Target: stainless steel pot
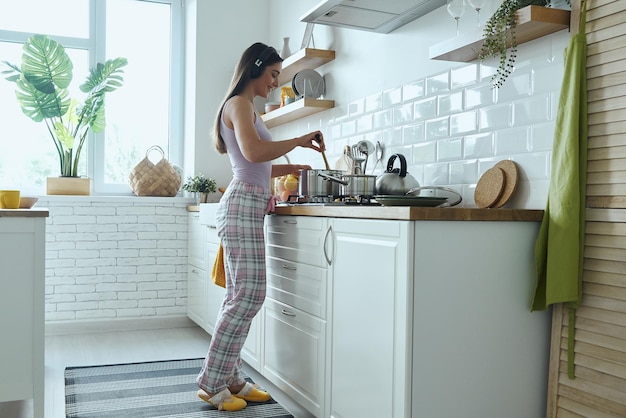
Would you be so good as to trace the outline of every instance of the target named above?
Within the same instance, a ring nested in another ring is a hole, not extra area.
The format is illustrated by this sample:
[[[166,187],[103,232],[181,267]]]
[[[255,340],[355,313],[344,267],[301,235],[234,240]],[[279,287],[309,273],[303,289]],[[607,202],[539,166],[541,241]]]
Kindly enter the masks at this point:
[[[312,197],[325,196],[331,196],[335,197],[340,195],[340,185],[321,176],[321,174],[332,176],[340,176],[343,172],[339,170],[311,169],[301,169],[299,172],[299,178],[298,191],[300,196]]]
[[[339,176],[332,176],[324,173],[320,173],[319,176],[323,177],[333,182],[340,184],[341,186],[340,192],[342,196],[360,197],[361,196],[367,197],[376,195],[376,176],[372,175],[351,175],[343,174]]]

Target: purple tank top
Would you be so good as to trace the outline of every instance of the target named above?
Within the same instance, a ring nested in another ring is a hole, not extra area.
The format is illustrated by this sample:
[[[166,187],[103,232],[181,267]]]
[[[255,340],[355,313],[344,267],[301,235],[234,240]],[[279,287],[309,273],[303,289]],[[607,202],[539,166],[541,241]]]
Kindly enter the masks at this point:
[[[270,188],[271,167],[272,163],[271,161],[256,163],[248,161],[241,152],[234,130],[229,128],[224,122],[223,113],[220,122],[220,131],[225,143],[232,167],[234,179],[240,181],[253,184],[268,189]],[[261,119],[260,115],[255,112],[255,121],[254,125],[262,141],[272,141],[271,134]]]

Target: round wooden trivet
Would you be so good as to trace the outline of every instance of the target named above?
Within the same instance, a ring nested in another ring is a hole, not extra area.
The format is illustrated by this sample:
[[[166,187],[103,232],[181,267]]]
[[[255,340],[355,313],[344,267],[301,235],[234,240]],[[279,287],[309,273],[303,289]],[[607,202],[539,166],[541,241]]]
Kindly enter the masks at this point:
[[[477,184],[474,195],[475,202],[478,208],[487,208],[492,206],[501,196],[505,187],[505,174],[503,170],[497,167],[493,167],[484,173]]]
[[[513,161],[509,160],[504,160],[497,163],[494,167],[500,168],[504,172],[505,176],[505,187],[501,195],[493,205],[494,208],[499,208],[503,206],[507,203],[514,193],[516,189],[519,182],[519,173],[517,164]]]

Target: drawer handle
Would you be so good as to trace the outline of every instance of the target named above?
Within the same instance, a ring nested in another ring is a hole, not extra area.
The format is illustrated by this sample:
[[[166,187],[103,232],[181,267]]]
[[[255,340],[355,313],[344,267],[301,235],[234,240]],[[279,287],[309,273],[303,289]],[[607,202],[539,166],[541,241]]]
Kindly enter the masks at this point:
[[[297,224],[297,221],[292,219],[285,219],[284,218],[283,223],[288,224]]]
[[[281,312],[283,315],[292,317],[296,317],[296,314],[293,312],[286,309],[282,309]]]
[[[298,269],[294,266],[292,266],[284,265],[283,263],[282,268],[286,270],[296,271]]]
[[[200,270],[192,269],[192,273],[196,273],[196,274],[200,272],[198,271]]]

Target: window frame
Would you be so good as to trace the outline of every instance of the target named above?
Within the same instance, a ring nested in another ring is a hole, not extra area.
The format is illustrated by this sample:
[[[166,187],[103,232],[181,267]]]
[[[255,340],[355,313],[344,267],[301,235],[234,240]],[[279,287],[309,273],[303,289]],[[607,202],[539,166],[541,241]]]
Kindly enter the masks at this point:
[[[183,0],[131,0],[153,3],[168,4],[171,8],[171,28],[170,71],[171,77],[169,81],[170,100],[169,107],[168,154],[166,157],[170,163],[182,166],[184,139],[183,135],[184,97],[184,29]],[[93,68],[98,62],[104,62],[107,58],[105,54],[106,48],[106,1],[98,0],[89,0],[89,38],[82,38],[52,35],[49,36],[67,48],[87,50],[89,55],[89,67]],[[92,195],[125,195],[132,194],[128,183],[105,183],[105,150],[104,131],[96,134],[90,131],[88,140],[82,158],[86,159],[87,165],[87,174],[92,180],[93,186]],[[24,44],[27,39],[36,33],[13,31],[0,29],[0,41]]]

